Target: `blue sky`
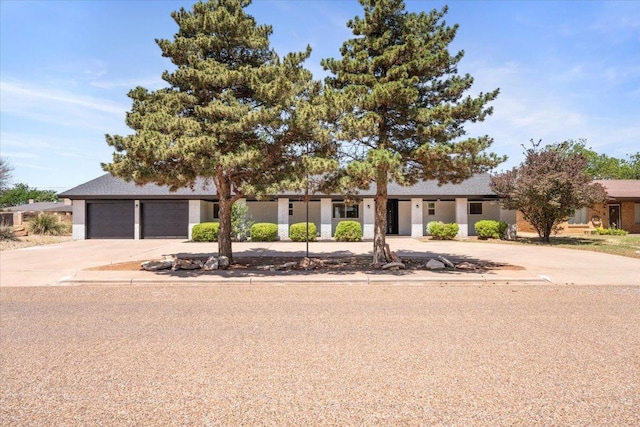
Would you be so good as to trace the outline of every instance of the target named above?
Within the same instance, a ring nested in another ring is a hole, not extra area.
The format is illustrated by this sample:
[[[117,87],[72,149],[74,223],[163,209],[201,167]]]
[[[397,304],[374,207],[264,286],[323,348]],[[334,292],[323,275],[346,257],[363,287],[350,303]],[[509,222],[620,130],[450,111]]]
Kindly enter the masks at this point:
[[[12,182],[23,182],[33,187],[63,191],[101,175],[100,162],[110,162],[112,151],[105,142],[104,134],[130,134],[123,120],[131,105],[125,93],[138,85],[154,90],[166,86],[159,76],[172,64],[161,56],[155,38],[171,39],[177,28],[169,13],[182,7],[190,9],[194,1],[24,1],[0,0],[0,152],[14,167]],[[488,134],[496,140],[490,150],[510,157],[498,170],[514,167],[523,160],[522,145],[533,139],[549,143],[586,137],[589,146],[598,152],[621,158],[640,150],[640,2],[634,1],[518,1],[451,1],[446,23],[461,25],[452,49],[466,51],[458,70],[476,77],[473,93],[500,88],[501,94],[493,104],[495,113],[483,123],[466,127],[470,136]],[[363,14],[357,0],[255,0],[248,10],[260,23],[274,26],[272,44],[279,54],[303,50],[308,43],[314,50],[306,65],[318,80],[326,75],[320,65],[320,59],[339,56],[339,47],[351,34],[345,24],[353,16]],[[408,11],[439,9],[448,2],[407,0]]]

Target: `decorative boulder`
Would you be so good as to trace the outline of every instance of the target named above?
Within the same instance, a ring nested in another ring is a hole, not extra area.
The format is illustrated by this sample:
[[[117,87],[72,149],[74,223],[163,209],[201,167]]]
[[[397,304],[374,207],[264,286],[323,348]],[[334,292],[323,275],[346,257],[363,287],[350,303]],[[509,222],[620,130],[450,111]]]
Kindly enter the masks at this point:
[[[217,270],[219,266],[219,259],[214,256],[210,256],[205,263],[204,262],[203,269],[204,271],[208,271]]]
[[[426,268],[430,270],[437,270],[446,269],[445,264],[440,261],[434,259],[430,259],[426,264]]]
[[[173,264],[172,269],[174,271],[182,269],[185,270],[193,270],[202,268],[203,265],[201,261],[189,259],[176,259]]]
[[[451,268],[455,268],[455,266],[451,261],[446,258],[442,256],[439,256],[436,258],[446,266]]]
[[[172,268],[172,267],[174,263],[173,261],[148,261],[141,263],[141,268],[147,271],[155,271],[168,269]]]
[[[229,258],[226,256],[220,256],[218,259],[218,264],[220,269],[224,269],[229,267]]]
[[[396,270],[405,269],[405,264],[401,262],[389,262],[391,263],[384,264],[382,267],[383,270]]]

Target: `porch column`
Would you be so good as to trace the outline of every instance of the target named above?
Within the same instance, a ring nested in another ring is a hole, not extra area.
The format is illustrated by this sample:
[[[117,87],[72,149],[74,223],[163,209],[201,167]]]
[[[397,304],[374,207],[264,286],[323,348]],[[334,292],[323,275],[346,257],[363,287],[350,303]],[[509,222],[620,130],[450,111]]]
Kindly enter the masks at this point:
[[[280,240],[289,240],[289,198],[278,198],[278,235]]]
[[[416,238],[424,236],[423,215],[423,202],[422,198],[411,198],[411,237]]]
[[[140,200],[134,200],[134,240],[140,240],[141,236],[140,220],[141,216],[140,217],[141,210],[140,205]]]
[[[201,211],[201,200],[189,200],[188,211],[188,239],[191,240],[192,238],[192,230],[194,226],[202,222]]]
[[[455,206],[456,222],[459,226],[458,238],[468,238],[468,216],[467,212],[468,200],[467,198],[455,198]]]
[[[72,204],[72,213],[73,217],[72,232],[72,240],[86,240],[86,204],[85,200],[74,200]]]
[[[331,198],[321,198],[320,205],[321,212],[320,213],[320,239],[332,239],[332,203]]]
[[[363,198],[362,208],[363,212],[363,239],[373,239],[375,231],[375,198]]]

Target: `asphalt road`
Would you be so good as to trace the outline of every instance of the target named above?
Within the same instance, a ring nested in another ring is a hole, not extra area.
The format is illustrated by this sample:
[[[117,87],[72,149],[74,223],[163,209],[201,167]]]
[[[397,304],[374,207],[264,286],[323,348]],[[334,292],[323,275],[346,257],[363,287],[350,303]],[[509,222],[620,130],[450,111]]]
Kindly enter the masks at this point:
[[[213,285],[10,287],[0,288],[0,422],[3,426],[242,425],[485,425],[489,426],[540,425],[640,426],[640,286],[501,285],[497,286],[328,285],[292,284],[284,286],[264,285]]]

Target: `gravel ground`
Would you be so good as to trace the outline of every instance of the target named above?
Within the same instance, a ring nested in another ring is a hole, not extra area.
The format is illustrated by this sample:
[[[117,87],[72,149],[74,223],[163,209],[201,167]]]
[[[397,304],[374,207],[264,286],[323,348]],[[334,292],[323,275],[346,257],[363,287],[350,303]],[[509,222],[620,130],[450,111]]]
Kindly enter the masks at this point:
[[[55,244],[72,240],[72,236],[57,236],[35,235],[28,235],[30,236],[19,237],[14,240],[0,240],[0,251],[26,248],[35,246],[39,246],[51,244]]]
[[[209,286],[1,288],[0,293],[0,423],[4,426],[45,425],[164,425],[359,425],[485,425],[489,426],[540,425],[640,426],[640,287],[582,287],[530,286],[465,287],[300,285],[296,286]]]

